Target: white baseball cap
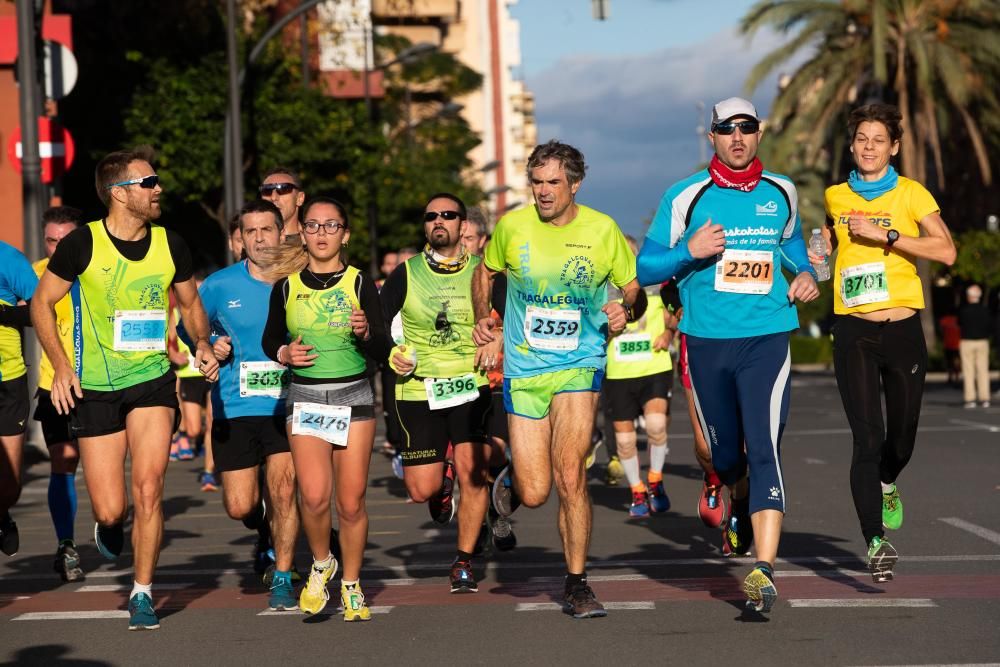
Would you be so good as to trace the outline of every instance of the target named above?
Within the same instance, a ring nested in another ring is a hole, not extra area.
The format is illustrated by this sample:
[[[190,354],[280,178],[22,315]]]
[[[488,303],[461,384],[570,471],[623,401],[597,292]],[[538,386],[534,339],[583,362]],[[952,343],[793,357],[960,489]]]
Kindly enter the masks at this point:
[[[732,97],[719,102],[713,107],[712,118],[712,125],[730,120],[732,118],[739,116],[745,116],[759,121],[756,109],[752,103],[742,98],[736,97]]]

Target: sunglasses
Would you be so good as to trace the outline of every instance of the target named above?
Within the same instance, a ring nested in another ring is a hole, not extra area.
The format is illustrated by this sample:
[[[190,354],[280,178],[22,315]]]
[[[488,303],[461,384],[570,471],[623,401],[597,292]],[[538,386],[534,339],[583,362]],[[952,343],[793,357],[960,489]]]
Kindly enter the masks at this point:
[[[121,187],[138,184],[142,189],[154,189],[159,183],[159,177],[155,173],[144,177],[140,177],[125,181],[108,185],[105,189],[110,189],[114,187]]]
[[[298,187],[293,183],[284,182],[280,183],[265,184],[260,186],[259,190],[261,197],[266,197],[275,192],[279,195],[286,195],[291,193]]]
[[[450,221],[455,220],[460,218],[460,213],[457,211],[447,210],[442,212],[431,211],[425,212],[424,217],[423,216],[424,222],[433,222],[439,217],[445,220]]]
[[[332,234],[339,230],[347,228],[346,225],[338,222],[328,222],[322,223],[314,221],[304,222],[302,226],[305,232],[311,234],[317,234],[322,227],[325,230],[327,234]]]
[[[732,135],[738,128],[742,134],[755,134],[759,131],[760,125],[759,121],[755,120],[744,120],[737,122],[729,121],[715,124],[713,127],[713,132],[720,135]]]

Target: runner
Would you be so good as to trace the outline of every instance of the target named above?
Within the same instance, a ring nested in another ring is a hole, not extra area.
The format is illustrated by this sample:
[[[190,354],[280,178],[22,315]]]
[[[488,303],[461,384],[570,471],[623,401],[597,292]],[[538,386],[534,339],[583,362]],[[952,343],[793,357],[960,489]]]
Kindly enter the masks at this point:
[[[299,221],[300,208],[306,199],[305,193],[295,172],[285,166],[276,166],[267,172],[259,189],[261,198],[270,202],[280,209],[283,221],[282,241],[290,243],[296,246],[304,242],[300,234]]]
[[[28,325],[27,308],[17,306],[19,301],[30,301],[35,292],[38,280],[29,262],[20,251],[4,242],[0,242],[0,330],[0,551],[9,556],[16,554],[19,548],[19,530],[8,512],[18,501],[21,491],[21,469],[25,431],[30,409],[25,364],[21,347],[21,328]]]
[[[819,295],[801,234],[795,186],[786,177],[766,172],[756,154],[761,135],[760,121],[751,102],[732,97],[713,106],[712,131],[707,135],[716,150],[709,167],[675,184],[664,194],[637,262],[641,283],[650,285],[677,277],[684,311],[679,327],[686,335],[693,394],[701,426],[711,447],[712,464],[720,479],[732,489],[731,530],[735,552],[747,548],[751,539],[757,543],[757,562],[743,584],[748,608],[769,612],[778,597],[773,574],[785,504],[785,490],[780,463],[780,440],[789,405],[789,332],[799,327],[794,300],[811,301]],[[778,266],[797,274],[789,286]]]
[[[215,357],[220,361],[219,381],[212,387],[211,402],[213,418],[211,438],[217,468],[222,478],[224,504],[230,517],[244,522],[247,527],[259,533],[254,553],[254,566],[262,574],[269,563],[267,555],[273,541],[274,571],[269,580],[270,594],[269,605],[272,610],[295,610],[298,606],[293,589],[293,556],[299,521],[295,498],[295,474],[285,427],[285,401],[290,375],[286,368],[268,359],[261,346],[265,322],[258,307],[270,298],[272,286],[265,278],[261,264],[264,250],[279,246],[283,220],[276,206],[262,199],[245,204],[239,214],[241,238],[245,240],[246,260],[210,275],[199,289],[213,333]],[[266,509],[258,481],[261,466],[266,464]]]
[[[454,485],[457,480],[463,498],[458,509],[458,544],[450,575],[451,593],[469,593],[478,591],[472,561],[489,503],[487,480],[489,453],[485,425],[490,402],[487,377],[475,366],[477,350],[471,336],[475,322],[472,301],[472,274],[480,259],[466,252],[461,239],[468,224],[465,204],[455,195],[440,192],[429,199],[422,214],[427,242],[424,252],[407,260],[390,275],[381,292],[384,320],[390,323],[401,312],[405,344],[394,347],[388,361],[399,376],[396,382],[396,406],[403,433],[401,452],[405,483],[411,500],[427,503],[433,520],[446,525],[455,514]],[[493,345],[494,355],[500,344]]]
[[[605,363],[607,335],[619,334],[633,317],[632,307],[640,291],[635,275],[635,259],[621,231],[610,217],[574,201],[587,169],[581,152],[571,146],[552,141],[536,147],[527,161],[527,173],[536,205],[509,213],[499,221],[474,279],[473,290],[477,320],[475,341],[482,346],[500,339],[500,321],[490,315],[491,282],[499,272],[506,272],[508,281],[504,328],[504,396],[510,434],[514,485],[522,503],[533,508],[545,503],[554,481],[560,502],[558,523],[567,567],[564,598],[568,612],[578,619],[607,615],[588,584],[585,567],[591,532],[592,512],[583,464],[590,450],[595,411]],[[494,484],[494,502],[503,515],[513,511],[509,469]],[[623,290],[623,302],[606,302],[608,280]],[[478,351],[488,369],[496,364],[487,347]]]
[[[884,538],[884,527],[895,530],[902,526],[903,508],[895,482],[913,454],[927,366],[927,352],[918,311],[924,307],[924,295],[915,260],[928,259],[951,265],[957,252],[937,203],[920,183],[898,175],[890,163],[899,150],[903,130],[899,111],[891,105],[871,104],[855,109],[849,118],[850,148],[856,167],[847,181],[826,190],[826,209],[831,222],[822,230],[830,251],[839,246],[835,269],[834,292],[834,365],[844,408],[854,436],[850,478],[852,495],[866,545],[868,567],[875,582],[891,581],[898,551]],[[882,415],[883,389],[886,408]]]
[[[41,356],[34,419],[40,422],[43,436],[49,452],[51,469],[48,493],[48,504],[58,543],[53,567],[63,580],[69,582],[83,579],[84,575],[74,539],[74,527],[77,507],[76,474],[79,461],[79,445],[71,433],[68,416],[59,414],[51,402],[52,364],[44,352]],[[60,241],[83,223],[83,212],[67,205],[48,208],[43,215],[43,229],[46,257],[32,265],[36,275],[41,276]],[[73,319],[71,299],[67,296],[56,304],[57,326],[61,345],[68,358],[73,358]]]
[[[129,601],[129,630],[159,628],[151,597],[152,579],[163,533],[162,494],[170,442],[177,414],[175,377],[166,354],[167,294],[172,285],[194,341],[199,369],[213,382],[219,369],[208,340],[208,326],[192,275],[190,251],[179,236],[151,222],[159,217],[161,190],[147,151],[139,149],[108,154],[98,163],[95,178],[99,198],[109,208],[108,216],[74,231],[60,242],[39,284],[30,312],[40,341],[54,366],[51,399],[59,413],[71,415],[71,432],[78,437],[87,486],[96,519],[95,538],[100,553],[115,561],[124,547],[124,523],[128,510],[124,465],[126,454],[131,454],[132,495],[134,506],[132,535],[135,581]],[[54,306],[71,290],[75,316],[74,347],[78,351],[72,364],[60,344]]]
[[[229,223],[229,238],[228,245],[234,262],[238,262],[244,259],[244,245],[240,229],[239,215],[237,213]]]
[[[170,460],[193,460],[204,448],[206,461],[205,468],[206,472],[212,472],[210,438],[207,434],[210,427],[210,417],[206,416],[203,421],[203,409],[210,413],[210,405],[206,408],[211,386],[197,368],[197,363],[188,346],[177,335],[177,329],[181,320],[179,309],[175,306],[175,299],[171,292],[170,300],[172,308],[168,328],[168,355],[177,376],[177,388],[180,410],[180,425],[171,442]],[[202,490],[216,490],[216,481],[213,474],[211,479],[206,479],[204,474],[199,476],[199,483],[210,487]],[[195,282],[199,289],[203,281],[196,276]]]
[[[673,314],[666,308],[664,296],[658,287],[643,292],[647,302],[646,313],[638,320],[628,324],[622,334],[608,342],[606,376],[602,392],[607,404],[605,415],[613,423],[616,452],[631,490],[632,502],[628,513],[633,517],[647,517],[651,513],[663,513],[670,509],[670,501],[663,484],[663,470],[668,449],[667,442],[673,379],[673,365],[669,350],[675,325]],[[635,422],[641,414],[644,418],[649,457],[648,486],[641,481]],[[636,239],[626,236],[633,253],[638,251]]]
[[[378,294],[373,281],[346,263],[345,249],[351,236],[345,207],[330,197],[314,197],[301,208],[304,247],[285,243],[272,251],[259,250],[266,259],[265,279],[277,279],[271,292],[267,322],[262,337],[263,352],[272,360],[292,368],[292,380],[286,402],[286,425],[299,492],[301,520],[314,560],[307,584],[300,593],[299,607],[308,614],[320,613],[330,599],[326,583],[336,574],[338,563],[331,547],[331,496],[335,495],[344,565],[341,592],[345,621],[369,620],[371,616],[358,580],[369,529],[365,495],[375,430],[372,380],[375,364],[365,359],[384,360],[390,346],[382,321]]]

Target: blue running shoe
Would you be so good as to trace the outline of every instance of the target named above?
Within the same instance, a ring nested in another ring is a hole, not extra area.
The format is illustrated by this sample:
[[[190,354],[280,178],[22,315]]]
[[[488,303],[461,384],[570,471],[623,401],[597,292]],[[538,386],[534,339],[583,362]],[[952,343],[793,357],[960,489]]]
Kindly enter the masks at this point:
[[[660,513],[667,512],[670,508],[670,501],[668,496],[665,491],[662,480],[654,483],[649,483],[648,492],[650,510],[654,513]]]
[[[404,478],[402,458],[401,454],[396,454],[392,456],[391,463],[392,471],[395,477],[402,480]]]
[[[144,593],[138,593],[130,598],[128,606],[128,610],[130,615],[129,626],[129,631],[142,630],[152,630],[160,628],[159,623],[154,610],[150,596]]]
[[[115,561],[120,555],[124,546],[124,527],[122,522],[118,523],[108,527],[101,526],[99,523],[95,523],[94,535],[97,548],[101,555],[105,558],[111,561]]]
[[[293,611],[298,609],[298,602],[293,589],[290,575],[276,575],[273,578],[270,588],[269,603],[270,610],[279,611]]]
[[[632,502],[629,511],[630,517],[637,518],[644,518],[649,516],[650,512],[649,495],[644,491],[632,492]]]
[[[748,554],[753,540],[753,529],[748,510],[748,502],[732,503],[732,513],[723,534],[723,553],[727,556],[744,556]]]

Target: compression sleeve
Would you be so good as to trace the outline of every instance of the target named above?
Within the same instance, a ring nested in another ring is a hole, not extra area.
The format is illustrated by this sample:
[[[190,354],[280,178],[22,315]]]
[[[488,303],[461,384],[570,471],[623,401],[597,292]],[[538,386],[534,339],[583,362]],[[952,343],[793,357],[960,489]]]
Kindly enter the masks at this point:
[[[638,279],[641,286],[656,285],[685,273],[696,261],[689,251],[686,242],[682,239],[672,249],[647,237],[641,249],[637,259],[637,269]]]
[[[285,304],[286,299],[285,294],[288,284],[288,278],[284,278],[275,283],[270,296],[267,318],[262,337],[261,343],[264,353],[273,361],[278,362],[277,355],[279,348],[288,343],[288,333],[286,321]]]
[[[379,363],[383,363],[387,358],[392,345],[383,316],[379,293],[373,282],[362,274],[359,273],[357,295],[361,308],[365,313],[369,327],[370,338],[366,341],[358,340],[359,347],[371,358]]]
[[[6,326],[18,328],[24,328],[32,325],[30,318],[30,299],[27,304],[14,306],[0,305],[0,326]]]

